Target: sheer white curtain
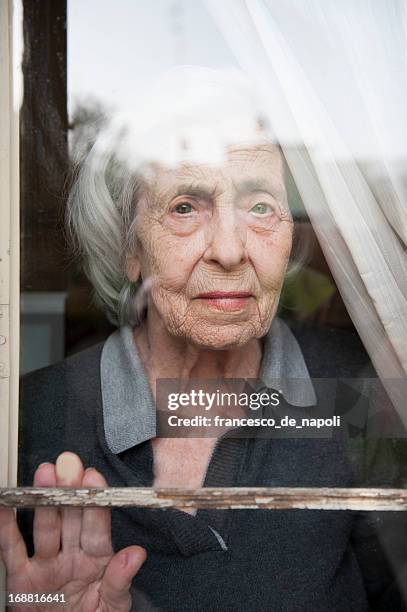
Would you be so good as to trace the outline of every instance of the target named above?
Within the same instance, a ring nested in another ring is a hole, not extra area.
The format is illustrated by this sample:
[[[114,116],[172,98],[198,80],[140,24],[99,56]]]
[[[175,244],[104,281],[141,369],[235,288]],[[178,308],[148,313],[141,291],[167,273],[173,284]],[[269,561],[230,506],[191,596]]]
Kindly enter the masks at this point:
[[[206,4],[243,70],[255,80],[268,109],[268,118],[280,142],[312,223],[350,314],[394,405],[407,424],[407,407],[404,393],[407,368],[407,266],[406,255],[407,233],[407,167],[403,167],[407,159],[407,57],[405,5],[401,2],[347,0],[337,3],[327,0],[311,1],[259,0],[206,0]]]
[[[261,93],[271,125],[282,147],[309,216],[348,310],[392,401],[407,426],[406,378],[407,368],[407,116],[407,81],[406,6],[402,1],[343,0],[339,3],[331,0],[206,0],[207,7],[243,69],[255,82]]]

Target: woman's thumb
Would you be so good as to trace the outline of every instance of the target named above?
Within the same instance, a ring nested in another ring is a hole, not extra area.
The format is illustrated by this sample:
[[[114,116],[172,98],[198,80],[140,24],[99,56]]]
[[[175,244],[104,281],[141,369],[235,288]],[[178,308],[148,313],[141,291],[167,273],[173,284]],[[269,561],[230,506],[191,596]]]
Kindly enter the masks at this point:
[[[122,605],[125,610],[125,604],[131,602],[129,590],[131,585],[132,580],[137,573],[144,562],[147,555],[145,549],[139,546],[133,545],[121,550],[113,556],[106,568],[102,582],[100,593],[102,600],[109,605],[116,607]]]

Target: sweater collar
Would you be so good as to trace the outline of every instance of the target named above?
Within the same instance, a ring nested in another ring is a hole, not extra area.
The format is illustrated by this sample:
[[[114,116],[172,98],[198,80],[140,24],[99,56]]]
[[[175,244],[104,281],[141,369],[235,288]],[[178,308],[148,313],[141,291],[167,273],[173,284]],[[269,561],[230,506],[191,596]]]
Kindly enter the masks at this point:
[[[112,333],[104,344],[100,362],[104,428],[108,447],[115,455],[156,436],[156,410],[148,379],[134,340],[132,327],[124,326]],[[289,328],[281,319],[275,317],[267,334],[263,340],[263,355],[259,377],[261,384],[268,388],[276,389],[283,395],[286,402],[294,406],[303,407],[315,405],[317,401],[313,385],[298,342]]]

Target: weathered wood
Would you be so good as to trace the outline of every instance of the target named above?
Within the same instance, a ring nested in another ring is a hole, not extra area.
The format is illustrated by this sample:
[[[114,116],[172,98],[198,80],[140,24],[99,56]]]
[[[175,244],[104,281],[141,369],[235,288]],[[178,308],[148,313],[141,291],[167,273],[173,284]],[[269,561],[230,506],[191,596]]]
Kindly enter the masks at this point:
[[[47,488],[22,487],[0,489],[0,506],[25,507],[52,506],[68,506],[93,507],[97,506],[116,507],[175,508],[238,509],[298,509],[384,511],[400,511],[407,510],[407,489],[336,488],[204,488],[193,490],[175,488],[159,489],[123,487],[70,489],[66,488]]]
[[[20,61],[18,45],[20,31],[19,4],[10,0],[1,0],[0,5],[0,81],[1,85],[0,106],[0,486],[13,486],[17,481],[18,424],[18,374],[19,352],[19,282],[20,278],[19,259],[19,185],[20,181],[19,166],[19,112],[21,100],[20,75]],[[5,591],[6,580],[4,564],[0,559],[0,611],[6,610],[2,595]]]

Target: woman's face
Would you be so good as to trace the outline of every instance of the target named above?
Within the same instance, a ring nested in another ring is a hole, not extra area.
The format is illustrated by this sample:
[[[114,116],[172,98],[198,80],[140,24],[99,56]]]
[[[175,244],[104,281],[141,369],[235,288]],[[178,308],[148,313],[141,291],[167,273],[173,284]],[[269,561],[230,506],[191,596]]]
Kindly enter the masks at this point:
[[[128,266],[129,280],[136,281],[140,272],[143,280],[149,285],[148,313],[160,316],[170,334],[183,338],[199,346],[216,349],[241,346],[267,332],[276,311],[292,244],[292,219],[287,205],[281,153],[275,145],[228,149],[226,162],[220,166],[193,165],[185,164],[175,168],[151,167],[146,187],[138,203],[136,228],[138,247]]]

